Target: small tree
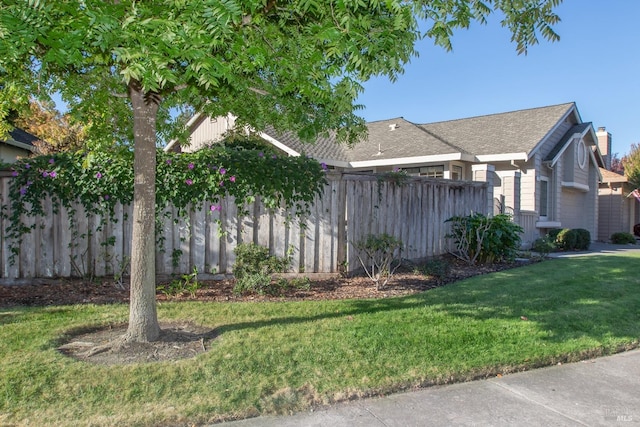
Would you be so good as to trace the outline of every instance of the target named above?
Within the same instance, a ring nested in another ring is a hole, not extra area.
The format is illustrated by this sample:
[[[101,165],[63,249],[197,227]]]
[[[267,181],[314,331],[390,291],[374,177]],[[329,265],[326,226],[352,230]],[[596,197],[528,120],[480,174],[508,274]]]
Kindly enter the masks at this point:
[[[401,256],[402,244],[401,240],[385,233],[380,235],[376,235],[370,234],[365,238],[353,244],[358,252],[357,256],[366,274],[374,283],[377,290],[381,290],[388,282],[401,264]]]
[[[624,169],[624,173],[627,178],[628,182],[636,189],[640,188],[640,144],[631,144],[630,152],[622,158],[622,164]]]

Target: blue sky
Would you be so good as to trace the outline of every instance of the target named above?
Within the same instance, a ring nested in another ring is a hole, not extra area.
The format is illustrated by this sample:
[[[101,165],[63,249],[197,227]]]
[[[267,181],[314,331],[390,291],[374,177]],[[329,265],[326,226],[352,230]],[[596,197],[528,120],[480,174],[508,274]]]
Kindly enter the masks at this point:
[[[406,71],[394,84],[384,78],[371,80],[365,84],[365,91],[358,101],[366,107],[358,113],[368,121],[402,117],[415,123],[426,123],[571,102],[575,102],[583,121],[592,122],[595,128],[603,126],[612,134],[613,151],[621,156],[629,152],[630,144],[640,142],[640,32],[638,24],[640,13],[640,0],[565,0],[556,10],[562,21],[555,28],[562,39],[554,43],[543,41],[529,49],[528,55],[517,55],[514,44],[510,42],[510,33],[500,25],[498,17],[494,16],[487,25],[474,25],[468,30],[458,30],[453,37],[454,51],[448,52],[434,46],[432,41],[424,40],[418,46],[421,55],[406,66]]]

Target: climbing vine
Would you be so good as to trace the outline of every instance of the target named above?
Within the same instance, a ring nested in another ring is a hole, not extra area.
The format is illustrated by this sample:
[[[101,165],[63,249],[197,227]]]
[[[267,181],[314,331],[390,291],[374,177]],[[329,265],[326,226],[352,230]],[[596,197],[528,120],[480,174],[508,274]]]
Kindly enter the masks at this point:
[[[295,208],[304,214],[325,183],[325,166],[310,158],[282,156],[270,151],[257,148],[231,147],[222,145],[190,153],[167,153],[158,149],[156,183],[156,214],[159,222],[167,208],[174,207],[180,217],[186,217],[190,210],[207,202],[210,212],[222,210],[221,198],[233,196],[239,208],[251,202],[259,195],[267,208]],[[113,221],[116,204],[129,205],[133,199],[133,152],[124,146],[107,151],[67,152],[22,159],[11,165],[13,178],[9,186],[9,209],[0,213],[9,221],[5,235],[11,242],[11,262],[15,260],[23,236],[35,226],[26,226],[24,220],[29,217],[42,217],[63,207],[70,212],[70,227],[74,227],[73,220],[76,206],[81,206],[87,215],[94,214],[102,219],[97,229],[102,229],[106,221]]]

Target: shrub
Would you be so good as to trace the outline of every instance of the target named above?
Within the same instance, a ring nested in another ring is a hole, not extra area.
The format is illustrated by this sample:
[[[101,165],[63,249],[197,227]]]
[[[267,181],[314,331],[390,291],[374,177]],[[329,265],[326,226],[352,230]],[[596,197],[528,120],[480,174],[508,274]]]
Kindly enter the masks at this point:
[[[485,263],[504,261],[510,261],[514,259],[521,242],[520,233],[524,232],[521,226],[514,223],[509,215],[501,214],[490,217],[477,213],[464,217],[458,216],[450,218],[445,222],[452,222],[452,231],[445,237],[453,239],[455,247],[453,255],[471,264],[478,262]]]
[[[557,234],[554,241],[557,248],[564,251],[581,250],[586,250],[590,247],[591,239],[590,232],[585,229],[561,229]],[[552,235],[550,231],[549,236]]]
[[[616,232],[618,233],[613,233],[611,236],[611,242],[614,244],[636,244],[636,240],[634,236],[630,233],[626,232]]]
[[[590,233],[588,230],[579,228],[580,229],[575,229],[577,236],[576,246],[575,249],[578,250],[588,250],[589,247],[591,242],[591,238]]]
[[[167,284],[158,285],[156,289],[168,298],[176,297],[181,295],[187,291],[193,299],[196,296],[197,290],[201,288],[202,284],[198,280],[198,269],[194,265],[192,272],[193,273],[181,275],[181,279],[176,279]]]
[[[555,242],[551,240],[548,235],[541,238],[536,239],[533,244],[531,249],[536,252],[539,253],[541,258],[545,258],[549,253],[554,251],[556,248]]]
[[[268,248],[252,243],[242,243],[235,248],[236,260],[233,267],[233,272],[236,279],[236,283],[234,287],[234,293],[239,294],[247,292],[255,292],[262,294],[272,292],[268,289],[271,285],[271,275],[274,273],[281,273],[287,270],[291,262],[291,254],[283,258],[275,256],[269,254]]]
[[[562,229],[557,235],[555,242],[557,247],[561,250],[566,251],[574,250],[576,248],[578,236],[576,230],[572,229]]]
[[[547,236],[550,241],[555,243],[557,241],[557,237],[559,233],[564,229],[551,229],[547,234]]]
[[[371,234],[362,240],[353,244],[358,252],[357,256],[368,277],[375,283],[377,291],[381,289],[393,275],[401,263],[401,257],[402,243],[400,239],[385,233],[378,235]],[[394,260],[397,260],[397,264],[393,266]]]

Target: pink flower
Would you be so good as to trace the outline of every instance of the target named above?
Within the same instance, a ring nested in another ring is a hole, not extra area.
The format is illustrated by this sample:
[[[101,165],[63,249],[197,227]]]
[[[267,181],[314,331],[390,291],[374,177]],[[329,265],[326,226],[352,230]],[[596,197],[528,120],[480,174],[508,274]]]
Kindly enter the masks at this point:
[[[99,179],[102,177],[102,174],[99,172],[97,172],[95,176],[98,180]]]
[[[264,153],[263,152],[259,152],[258,155],[258,156],[262,158],[264,155]]]
[[[109,200],[110,196],[108,195],[104,195],[104,200]]]
[[[190,170],[194,169],[195,165],[193,163],[189,163],[188,166],[188,167]]]
[[[25,164],[25,169],[28,169],[32,166],[28,163]]]
[[[220,211],[221,211],[221,206],[219,205],[211,205],[210,208],[211,212]]]
[[[191,179],[186,179],[185,182],[187,185],[191,185],[193,184],[193,180]]]
[[[219,172],[220,172],[221,175],[227,174],[225,173],[227,172],[225,168],[220,168]]]
[[[224,182],[222,181],[220,181],[219,184],[220,187],[223,187],[224,186]]]
[[[56,171],[51,171],[49,174],[49,175],[51,178],[55,178],[57,175]]]
[[[234,176],[232,176],[229,178],[230,182],[234,183],[236,181],[236,177]]]
[[[24,196],[26,194],[27,188],[23,187],[19,190],[20,195]]]
[[[46,178],[47,177],[49,176],[49,173],[46,171],[45,170],[42,174],[42,176]]]
[[[54,164],[55,162],[56,161],[52,158],[50,159],[49,160],[49,164]]]
[[[325,172],[328,168],[327,166],[326,163],[322,162],[321,165],[322,168]]]
[[[172,161],[171,159],[167,159],[166,162],[167,165],[171,165]]]
[[[12,175],[13,177],[17,177],[18,176],[18,172],[14,170],[13,172],[12,170]]]

